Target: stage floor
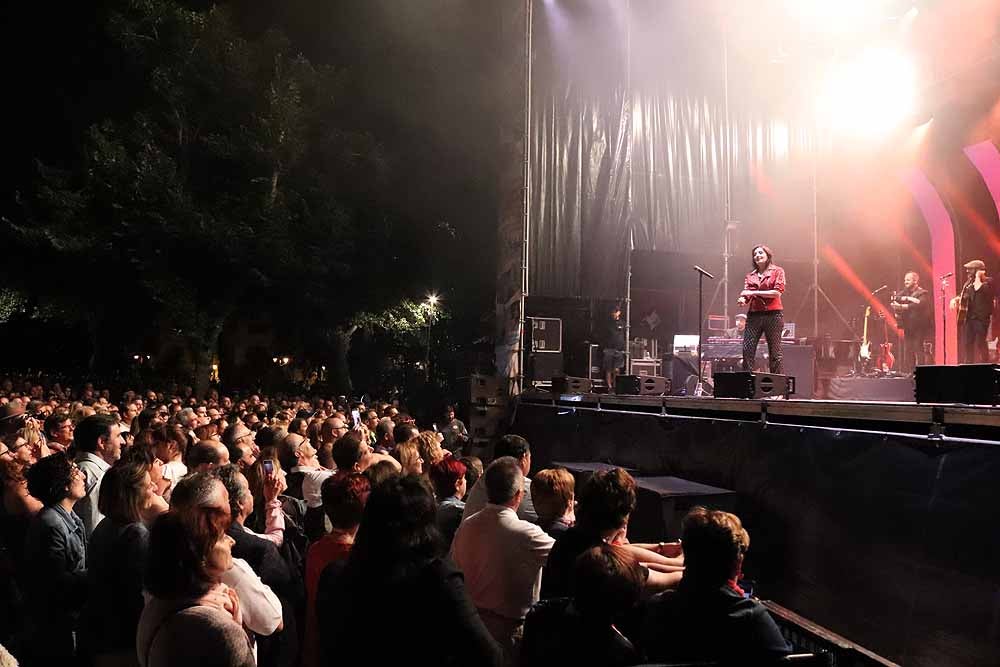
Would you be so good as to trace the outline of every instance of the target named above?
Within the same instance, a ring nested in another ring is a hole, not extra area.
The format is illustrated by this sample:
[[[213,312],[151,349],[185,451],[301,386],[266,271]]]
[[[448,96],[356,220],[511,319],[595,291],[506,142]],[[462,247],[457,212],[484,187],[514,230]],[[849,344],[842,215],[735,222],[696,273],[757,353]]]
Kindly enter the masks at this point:
[[[562,408],[694,418],[727,419],[768,423],[882,431],[922,435],[932,438],[949,438],[995,441],[1000,445],[1000,407],[951,404],[919,404],[911,402],[804,399],[738,399],[709,397],[633,396],[589,393],[575,394],[555,394],[548,391],[530,390],[521,394],[520,402]]]

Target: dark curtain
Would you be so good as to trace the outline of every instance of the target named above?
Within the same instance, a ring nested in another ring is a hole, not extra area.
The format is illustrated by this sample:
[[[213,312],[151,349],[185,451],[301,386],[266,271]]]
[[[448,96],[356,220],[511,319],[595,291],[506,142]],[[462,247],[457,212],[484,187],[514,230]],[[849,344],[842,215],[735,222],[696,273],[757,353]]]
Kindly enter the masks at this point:
[[[745,64],[736,53],[730,57],[730,112],[727,137],[721,35],[712,15],[690,3],[638,1],[626,3],[536,3],[530,143],[531,176],[530,289],[534,295],[612,298],[624,296],[630,227],[636,249],[703,253],[707,264],[722,255],[725,225],[726,159],[732,160],[732,219],[741,220],[735,251],[749,256],[750,245],[766,239],[785,259],[805,259],[811,251],[811,204],[810,137],[781,99],[751,98]],[[736,260],[740,270],[731,274],[730,289],[740,289],[745,261]],[[802,232],[791,237],[783,233],[793,229]]]

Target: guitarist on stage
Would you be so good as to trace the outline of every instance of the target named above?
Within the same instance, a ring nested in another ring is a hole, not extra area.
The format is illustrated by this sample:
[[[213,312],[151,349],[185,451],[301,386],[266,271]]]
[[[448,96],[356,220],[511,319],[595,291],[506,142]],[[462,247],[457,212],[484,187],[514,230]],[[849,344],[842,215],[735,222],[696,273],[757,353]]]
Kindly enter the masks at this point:
[[[900,361],[900,371],[905,374],[913,373],[915,366],[925,364],[924,345],[932,328],[932,302],[930,293],[919,285],[919,275],[914,271],[908,271],[904,277],[904,285],[902,290],[894,294],[890,304],[896,316],[898,324],[904,331]]]
[[[964,265],[967,274],[966,281],[959,295],[952,299],[951,308],[958,312],[959,356],[959,363],[983,363],[989,360],[987,339],[997,294],[994,279],[986,276],[986,264],[981,260],[973,260]]]

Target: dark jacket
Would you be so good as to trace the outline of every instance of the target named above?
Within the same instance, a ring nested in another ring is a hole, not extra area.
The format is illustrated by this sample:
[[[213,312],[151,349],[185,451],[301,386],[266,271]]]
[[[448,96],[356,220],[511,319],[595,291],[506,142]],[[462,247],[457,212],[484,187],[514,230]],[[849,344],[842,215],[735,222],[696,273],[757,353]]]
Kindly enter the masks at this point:
[[[775,659],[790,653],[791,649],[766,609],[758,602],[744,597],[727,586],[709,588],[694,586],[685,578],[676,591],[667,591],[651,598],[647,603],[640,644],[648,659],[653,662],[735,660],[748,664]]]
[[[465,590],[463,575],[449,559],[435,559],[402,578],[371,578],[351,576],[350,569],[328,566],[321,577],[317,597],[317,610],[320,626],[324,628],[321,650],[327,664],[362,665],[374,662],[380,664],[410,664],[417,646],[429,664],[442,666],[473,665],[486,667],[501,664],[501,651],[484,625]],[[357,639],[370,631],[373,623],[377,624],[388,615],[392,617],[392,638],[375,646]],[[441,637],[440,641],[428,642],[428,637]]]
[[[600,665],[604,667],[614,667],[639,664],[642,660],[640,653],[633,643],[608,622],[601,622],[584,617],[575,608],[570,598],[556,598],[542,601],[533,606],[526,618],[520,653],[521,667],[550,667],[554,665]]]
[[[88,546],[88,569],[89,595],[83,627],[87,649],[94,654],[114,653],[125,651],[134,652],[136,632],[145,602],[143,596],[143,575],[149,541],[149,530],[140,522],[121,524],[106,516],[98,525],[92,534]]]
[[[26,636],[29,652],[35,656],[55,659],[70,656],[74,651],[74,635],[87,592],[86,552],[87,540],[82,520],[73,512],[68,512],[60,505],[44,507],[28,526],[25,554],[25,566],[21,580],[26,600]]]

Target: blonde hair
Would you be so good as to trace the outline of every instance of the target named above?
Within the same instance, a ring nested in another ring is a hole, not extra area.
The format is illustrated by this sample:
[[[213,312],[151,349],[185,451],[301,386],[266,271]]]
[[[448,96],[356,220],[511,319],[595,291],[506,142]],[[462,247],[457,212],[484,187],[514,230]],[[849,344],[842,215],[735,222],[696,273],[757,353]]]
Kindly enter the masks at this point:
[[[441,446],[436,432],[424,430],[420,432],[415,441],[419,452],[424,461],[424,470],[437,463],[445,458],[445,453]]]
[[[402,468],[401,475],[418,474],[417,469],[420,464],[421,454],[415,441],[407,441],[396,446],[393,452],[394,457],[400,462]]]

